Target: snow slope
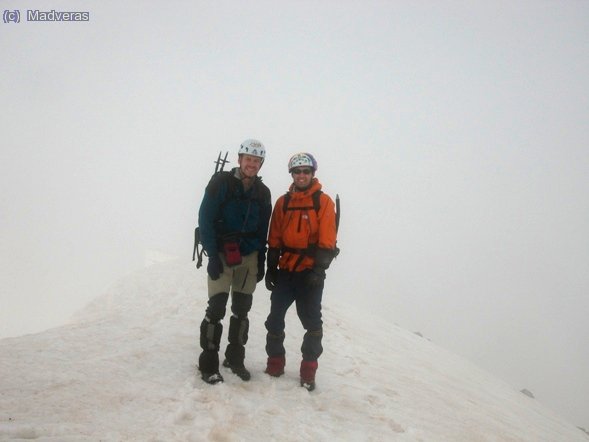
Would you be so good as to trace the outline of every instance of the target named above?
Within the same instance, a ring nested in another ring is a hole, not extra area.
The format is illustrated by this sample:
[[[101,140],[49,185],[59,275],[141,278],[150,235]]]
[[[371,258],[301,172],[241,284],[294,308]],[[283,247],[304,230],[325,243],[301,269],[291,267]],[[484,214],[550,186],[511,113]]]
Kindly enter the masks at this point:
[[[263,324],[269,308],[269,293],[260,287],[255,294],[246,362],[252,373],[252,380],[246,383],[224,370],[225,384],[208,386],[196,376],[195,364],[199,350],[198,331],[206,303],[205,273],[195,270],[192,263],[169,262],[157,264],[124,279],[81,312],[71,324],[38,334],[0,340],[0,440],[91,441],[178,441],[305,440],[494,441],[589,441],[585,434],[531,398],[423,338],[374,317],[362,316],[351,305],[342,305],[330,291],[328,280],[324,302],[325,352],[320,361],[317,390],[310,393],[298,386],[299,347],[303,332],[292,308],[287,319],[287,368],[285,376],[277,379],[265,375],[265,332]]]

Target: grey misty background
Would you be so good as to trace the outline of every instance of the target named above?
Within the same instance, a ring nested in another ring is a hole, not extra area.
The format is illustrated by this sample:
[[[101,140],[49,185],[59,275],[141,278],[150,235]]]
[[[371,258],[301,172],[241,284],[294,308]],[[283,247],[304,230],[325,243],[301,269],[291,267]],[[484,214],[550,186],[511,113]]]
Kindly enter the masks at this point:
[[[190,260],[198,206],[219,150],[229,150],[234,165],[237,146],[244,138],[257,137],[265,143],[269,156],[261,172],[275,199],[288,187],[287,160],[292,153],[308,149],[319,161],[318,177],[330,195],[341,194],[343,210],[339,241],[342,253],[329,272],[325,303],[346,302],[421,334],[534,395],[576,425],[589,427],[589,325],[587,321],[589,276],[589,93],[589,6],[586,2],[504,1],[482,4],[455,2],[272,2],[116,3],[84,4],[55,1],[51,10],[90,10],[90,22],[0,24],[0,54],[4,73],[0,76],[1,251],[0,336],[15,336],[59,325],[122,276],[142,267],[153,251]],[[26,8],[47,10],[48,5],[31,1]],[[22,4],[8,1],[3,8],[22,9]],[[270,296],[261,286],[255,295]],[[369,333],[380,332],[367,323]]]

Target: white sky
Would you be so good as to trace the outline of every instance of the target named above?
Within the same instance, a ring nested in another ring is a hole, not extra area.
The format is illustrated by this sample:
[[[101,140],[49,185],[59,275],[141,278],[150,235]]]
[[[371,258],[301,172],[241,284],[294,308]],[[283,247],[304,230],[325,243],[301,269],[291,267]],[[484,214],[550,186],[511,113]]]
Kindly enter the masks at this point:
[[[339,242],[342,253],[330,272],[325,296],[345,298],[466,357],[517,386],[528,389],[578,425],[589,427],[589,322],[589,190],[589,4],[583,1],[457,2],[308,2],[116,2],[30,1],[26,8],[91,11],[89,23],[0,23],[0,147],[0,251],[0,336],[16,335],[60,324],[122,275],[143,265],[146,251],[155,249],[190,259],[198,205],[219,149],[230,149],[233,161],[239,142],[255,136],[266,144],[269,156],[261,172],[276,198],[288,187],[287,157],[300,150],[310,150],[320,162],[318,175],[328,193],[341,195],[343,208]],[[1,9],[25,9],[22,2],[4,1]]]

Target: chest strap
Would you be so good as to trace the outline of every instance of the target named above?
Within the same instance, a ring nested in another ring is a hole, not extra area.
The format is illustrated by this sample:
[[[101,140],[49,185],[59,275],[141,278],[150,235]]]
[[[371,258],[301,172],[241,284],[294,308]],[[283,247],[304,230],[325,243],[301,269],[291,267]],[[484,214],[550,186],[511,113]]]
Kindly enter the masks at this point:
[[[297,259],[293,268],[294,272],[302,262],[305,257],[315,257],[317,250],[317,244],[310,244],[308,247],[303,249],[299,248],[293,248],[285,246],[281,247],[281,254],[284,254],[286,252],[300,255]]]

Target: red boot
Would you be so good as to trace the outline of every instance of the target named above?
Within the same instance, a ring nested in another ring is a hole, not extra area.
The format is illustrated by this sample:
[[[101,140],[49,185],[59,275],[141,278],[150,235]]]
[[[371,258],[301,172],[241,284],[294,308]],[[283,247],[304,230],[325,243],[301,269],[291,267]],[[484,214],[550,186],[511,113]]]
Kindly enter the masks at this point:
[[[318,366],[318,361],[310,361],[302,360],[300,368],[300,378],[301,386],[305,387],[307,390],[311,391],[315,389],[315,376]]]
[[[268,357],[267,362],[267,366],[265,372],[271,376],[278,377],[284,374],[285,360],[285,356],[278,356]]]

